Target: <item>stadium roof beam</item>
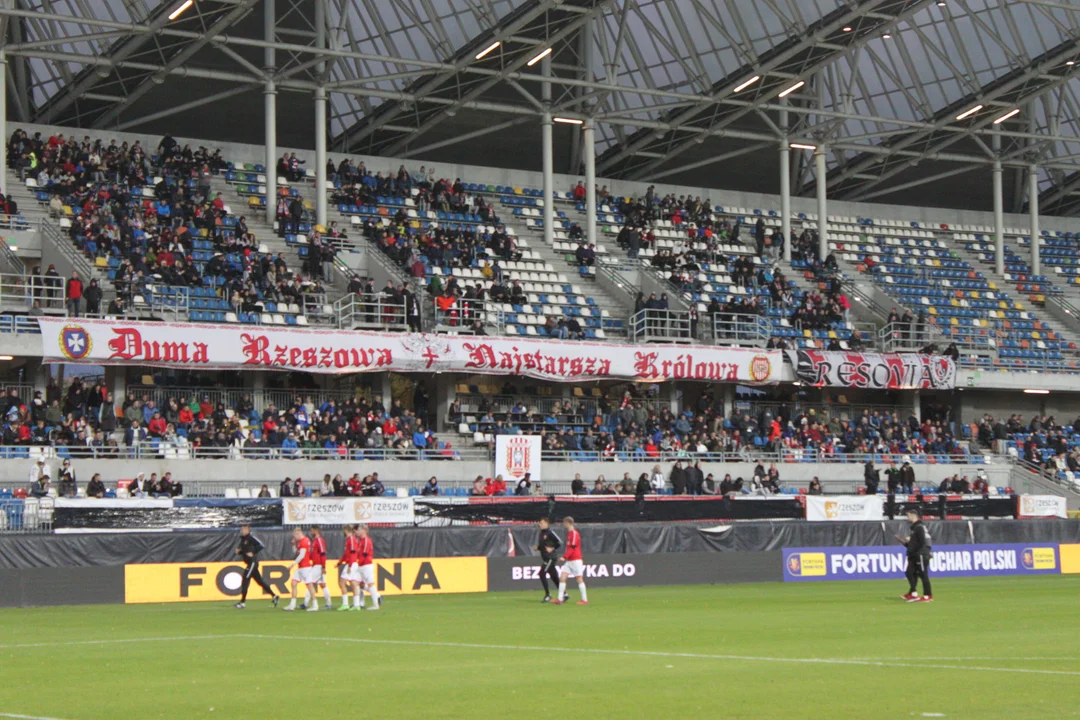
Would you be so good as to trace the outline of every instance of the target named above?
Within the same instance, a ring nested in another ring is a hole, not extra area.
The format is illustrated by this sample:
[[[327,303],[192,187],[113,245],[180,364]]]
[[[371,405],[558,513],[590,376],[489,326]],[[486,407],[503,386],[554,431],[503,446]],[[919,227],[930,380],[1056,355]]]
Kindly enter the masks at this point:
[[[708,97],[715,102],[734,96],[736,88],[741,88],[739,99],[751,101],[749,105],[736,109],[719,106],[706,109],[697,108],[671,113],[665,121],[674,129],[658,137],[654,132],[637,132],[624,142],[610,148],[600,156],[597,170],[609,176],[641,178],[696,144],[700,134],[689,136],[679,127],[686,123],[696,122],[712,129],[721,129],[729,126],[758,107],[787,93],[796,82],[803,82],[821,69],[930,4],[933,0],[857,0],[834,10],[813,23],[802,33],[791,32],[788,38],[714,84]],[[662,158],[640,165],[632,160],[643,150],[661,153]]]
[[[208,30],[197,39],[193,40],[166,62],[163,68],[164,73],[168,74],[172,69],[182,66],[197,52],[249,12],[259,0],[241,0],[227,13],[219,17]],[[115,104],[104,113],[95,119],[91,127],[97,129],[103,128],[116,119],[127,109],[157,85],[161,81],[158,75],[143,79],[131,92],[127,93],[123,100]]]
[[[995,126],[995,121],[1013,109],[1025,107],[1029,102],[1073,80],[1076,76],[1074,63],[1080,62],[1080,41],[1073,38],[1050,49],[1024,66],[1015,68],[985,84],[977,91],[954,101],[936,111],[926,122],[928,127],[910,133],[899,133],[879,144],[893,149],[918,150],[916,161],[934,158],[944,149],[964,138]],[[911,160],[884,159],[879,155],[858,154],[827,174],[827,183],[832,197],[859,199],[869,190],[898,175],[910,167]],[[868,181],[856,179],[855,174],[875,173],[876,179]],[[1045,139],[1036,134],[1024,133],[1028,138]],[[814,183],[808,183],[802,192],[809,192]]]
[[[63,90],[49,99],[36,113],[34,121],[47,124],[56,120],[58,115],[67,109],[104,77],[88,67],[74,83],[67,84]],[[109,53],[110,58],[121,62],[140,50],[152,39],[154,34],[164,28],[170,21],[169,16],[174,8],[172,4],[162,3],[146,26],[147,32],[138,34],[126,35],[114,44]],[[42,13],[28,12],[24,17],[35,19],[44,19]],[[70,40],[66,36],[57,39],[57,44],[67,44]],[[83,23],[86,19],[76,17],[74,21]]]
[[[460,101],[470,101],[499,82],[504,72],[519,70],[537,55],[538,42],[552,46],[588,20],[607,0],[531,0],[503,19],[494,27],[474,37],[458,50],[450,64],[432,76],[418,79],[406,90],[411,94],[425,96],[448,90],[458,93]],[[387,152],[391,154],[429,130],[442,115],[423,117],[414,107],[406,107],[401,103],[387,103],[378,107],[373,114],[340,133],[332,141],[332,145],[351,149],[358,142],[370,137],[405,113],[411,112],[417,124],[414,132],[379,143],[368,143],[388,148]],[[462,77],[463,72],[471,65],[484,66],[497,71],[496,75],[480,80]]]

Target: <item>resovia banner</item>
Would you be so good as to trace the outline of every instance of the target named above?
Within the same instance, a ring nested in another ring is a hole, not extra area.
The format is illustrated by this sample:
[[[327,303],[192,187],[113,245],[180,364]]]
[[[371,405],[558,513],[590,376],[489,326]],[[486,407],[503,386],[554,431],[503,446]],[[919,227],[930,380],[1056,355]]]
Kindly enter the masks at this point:
[[[1018,544],[946,545],[934,547],[930,567],[930,577],[954,577],[1055,574],[1059,572],[1058,544],[1042,543]],[[906,550],[902,547],[871,547],[785,548],[783,552],[784,581],[900,579],[904,577],[907,565]]]
[[[360,523],[410,523],[414,521],[413,498],[359,497],[361,498],[333,497],[329,498],[283,498],[283,524],[288,525],[310,525],[314,524],[337,525]]]

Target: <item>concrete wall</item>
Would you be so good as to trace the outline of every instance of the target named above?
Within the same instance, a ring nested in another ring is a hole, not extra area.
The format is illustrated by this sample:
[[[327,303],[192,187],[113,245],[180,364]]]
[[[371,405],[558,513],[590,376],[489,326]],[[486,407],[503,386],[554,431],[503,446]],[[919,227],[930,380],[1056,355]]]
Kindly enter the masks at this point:
[[[420,486],[433,475],[443,482],[469,483],[478,475],[489,476],[493,474],[493,463],[478,461],[387,461],[365,462],[314,461],[146,460],[103,460],[77,459],[73,462],[81,485],[85,484],[94,473],[100,473],[107,486],[116,480],[132,478],[139,472],[171,472],[178,482],[267,484],[276,485],[286,477],[302,477],[309,488],[326,473],[348,476],[357,471],[362,475],[377,471],[384,482]],[[579,472],[590,487],[600,473],[609,481],[618,481],[626,471],[635,479],[642,473],[651,471],[655,463],[589,462],[544,462],[541,483],[550,491],[566,491],[575,474]],[[862,484],[863,468],[862,464],[831,464],[786,463],[778,465],[782,484],[788,487],[806,487],[814,476],[818,476],[827,492],[846,492]],[[937,484],[945,477],[957,473],[974,478],[978,466],[914,465],[919,484]],[[712,473],[718,482],[728,472],[734,477],[751,478],[754,463],[702,463],[705,474]],[[0,482],[25,484],[31,461],[0,461]],[[986,469],[992,485],[1008,486],[1009,467],[1005,465],[986,465]],[[674,463],[665,462],[660,465],[666,476]],[[51,460],[50,467],[55,468],[57,461]]]

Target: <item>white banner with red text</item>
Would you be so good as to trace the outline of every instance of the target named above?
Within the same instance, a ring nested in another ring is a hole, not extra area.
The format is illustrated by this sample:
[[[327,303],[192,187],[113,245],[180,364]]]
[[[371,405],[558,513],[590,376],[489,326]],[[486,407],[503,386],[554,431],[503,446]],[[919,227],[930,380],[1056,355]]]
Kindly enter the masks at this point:
[[[39,317],[45,361],[53,362],[219,369],[301,370],[313,373],[402,372],[461,372],[498,375],[516,375],[556,381],[585,381],[609,378],[654,381],[681,379],[762,384],[780,382],[782,352],[742,348],[629,345],[544,339],[376,332],[219,324],[174,323]]]
[[[537,435],[497,435],[494,469],[494,474],[503,476],[508,488],[514,489],[517,483],[526,475],[530,475],[530,482],[535,483],[542,479],[541,464],[541,437]]]
[[[382,524],[401,523],[412,523],[414,519],[413,498],[363,497],[328,497],[324,498],[283,498],[283,525],[340,525],[360,523]]]
[[[950,358],[945,356],[910,353],[871,353],[839,351],[793,350],[788,352],[798,380],[809,385],[818,386],[875,389],[953,389],[956,382],[956,363]]]
[[[884,515],[884,496],[879,495],[855,496],[822,496],[806,495],[805,499],[806,503],[806,520],[811,521],[880,521]]]

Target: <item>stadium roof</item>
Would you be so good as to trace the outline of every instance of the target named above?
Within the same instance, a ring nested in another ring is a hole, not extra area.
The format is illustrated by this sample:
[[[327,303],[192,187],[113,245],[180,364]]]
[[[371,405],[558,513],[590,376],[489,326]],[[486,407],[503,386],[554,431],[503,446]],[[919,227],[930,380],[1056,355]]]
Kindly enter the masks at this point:
[[[330,91],[331,150],[534,169],[540,165],[541,64],[528,61],[551,46],[552,112],[572,118],[594,118],[600,176],[776,193],[781,138],[826,147],[831,197],[989,210],[992,164],[999,155],[1005,168],[1007,210],[1023,209],[1027,168],[1037,162],[1044,212],[1070,212],[1080,206],[1080,112],[1075,71],[1080,67],[1080,7],[1069,0],[402,0],[324,0],[326,50],[316,47],[316,0],[276,0],[273,76],[277,84],[279,145],[314,147],[311,95],[319,84]],[[176,17],[185,0],[14,0],[0,9],[6,28],[10,115],[19,120],[151,132],[171,131],[210,140],[260,142],[262,131],[262,89],[266,80],[265,0],[195,0]],[[582,162],[578,128],[572,125],[558,125],[556,171],[578,173]],[[812,194],[816,181],[808,152],[795,153],[795,193]]]

